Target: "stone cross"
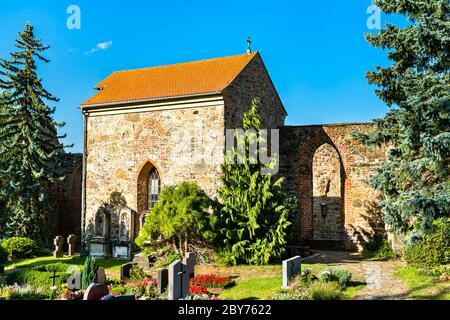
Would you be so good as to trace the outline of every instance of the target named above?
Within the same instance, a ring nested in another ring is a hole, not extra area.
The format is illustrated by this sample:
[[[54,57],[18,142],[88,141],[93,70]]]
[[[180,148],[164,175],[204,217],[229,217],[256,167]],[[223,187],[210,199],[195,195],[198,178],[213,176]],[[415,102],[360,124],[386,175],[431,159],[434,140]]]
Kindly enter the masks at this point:
[[[55,285],[56,278],[59,278],[60,276],[61,275],[56,275],[56,271],[54,271],[52,276],[48,277],[51,279],[52,279],[52,287],[56,286]]]
[[[177,300],[185,296],[189,293],[189,277],[186,271],[186,266],[180,261],[176,259],[168,268],[168,300]]]
[[[70,256],[74,256],[75,254],[76,237],[77,236],[72,234],[70,235],[69,235],[67,240],[68,246],[68,255]]]
[[[196,262],[196,257],[195,253],[189,252],[187,254],[186,252],[185,258],[183,262],[185,265],[187,274],[189,278],[189,279],[195,277],[195,267],[197,260]]]
[[[63,256],[63,252],[64,238],[61,236],[56,236],[54,239],[55,251],[53,251],[53,257],[56,258],[62,258]]]
[[[295,256],[282,262],[282,286],[284,289],[288,289],[291,279],[301,272],[301,266],[302,258],[299,256]]]

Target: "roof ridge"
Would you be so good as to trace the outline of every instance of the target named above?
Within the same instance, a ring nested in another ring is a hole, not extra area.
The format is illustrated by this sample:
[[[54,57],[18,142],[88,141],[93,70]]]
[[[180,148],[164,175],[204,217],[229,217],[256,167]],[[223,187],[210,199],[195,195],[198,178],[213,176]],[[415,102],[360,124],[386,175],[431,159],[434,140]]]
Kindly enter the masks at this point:
[[[133,69],[129,69],[114,71],[113,74],[116,73],[120,73],[137,71],[141,71],[151,69],[164,68],[176,66],[181,65],[191,64],[214,61],[223,60],[240,57],[248,55],[254,57],[258,52],[259,51],[255,51],[249,54],[243,54],[235,55],[220,57],[204,59],[193,61],[189,61],[170,64],[156,66],[148,67],[137,68]]]

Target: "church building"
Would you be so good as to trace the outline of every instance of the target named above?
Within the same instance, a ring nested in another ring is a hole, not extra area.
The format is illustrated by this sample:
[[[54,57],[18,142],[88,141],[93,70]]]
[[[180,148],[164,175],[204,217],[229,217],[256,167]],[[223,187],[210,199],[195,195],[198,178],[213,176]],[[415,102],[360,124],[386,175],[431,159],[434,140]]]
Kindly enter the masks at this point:
[[[212,197],[217,192],[227,129],[241,128],[243,115],[250,107],[253,97],[260,97],[261,128],[280,130],[280,152],[279,175],[285,177],[284,190],[298,197],[299,205],[295,228],[298,245],[305,243],[319,246],[352,249],[358,246],[362,235],[379,226],[376,194],[368,184],[371,173],[385,157],[385,150],[366,148],[351,138],[351,132],[374,130],[373,124],[368,123],[298,126],[285,126],[287,113],[259,53],[255,53],[156,67],[114,72],[94,87],[98,91],[81,105],[84,121],[84,146],[82,200],[82,240],[92,254],[98,256],[129,257],[132,243],[141,228],[146,215],[156,202],[162,187],[188,181],[196,183]]]

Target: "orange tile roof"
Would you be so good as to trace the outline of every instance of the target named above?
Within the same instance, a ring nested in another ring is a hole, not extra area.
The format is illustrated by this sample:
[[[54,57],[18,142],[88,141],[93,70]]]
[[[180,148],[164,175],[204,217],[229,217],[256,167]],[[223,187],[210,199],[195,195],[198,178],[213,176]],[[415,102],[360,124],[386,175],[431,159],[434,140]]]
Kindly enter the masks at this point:
[[[254,53],[192,62],[140,69],[114,72],[94,87],[100,89],[99,91],[80,106],[84,107],[98,105],[133,102],[156,100],[179,97],[206,94],[221,93],[239,74],[244,68],[258,53]]]

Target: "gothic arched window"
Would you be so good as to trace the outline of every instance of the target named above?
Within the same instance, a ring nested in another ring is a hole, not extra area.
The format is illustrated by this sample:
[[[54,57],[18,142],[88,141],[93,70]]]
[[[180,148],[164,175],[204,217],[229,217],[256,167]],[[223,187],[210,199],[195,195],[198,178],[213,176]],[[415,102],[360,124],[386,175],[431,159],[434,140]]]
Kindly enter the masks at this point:
[[[147,209],[150,211],[154,206],[158,199],[158,197],[160,193],[160,177],[158,172],[156,168],[154,168],[150,171],[148,179],[148,205]]]

